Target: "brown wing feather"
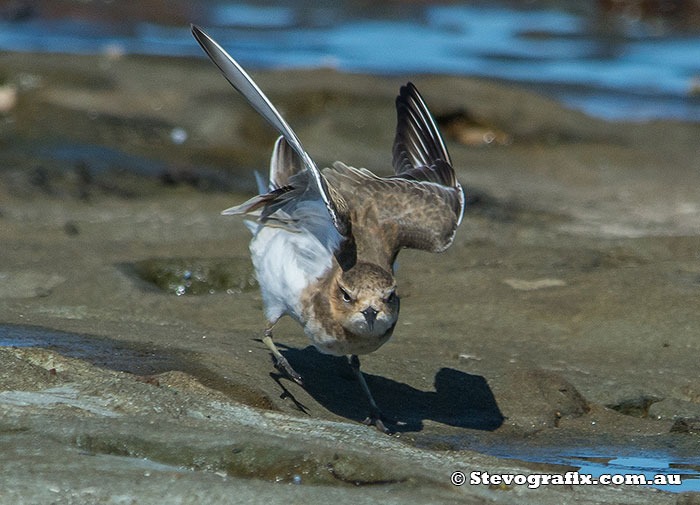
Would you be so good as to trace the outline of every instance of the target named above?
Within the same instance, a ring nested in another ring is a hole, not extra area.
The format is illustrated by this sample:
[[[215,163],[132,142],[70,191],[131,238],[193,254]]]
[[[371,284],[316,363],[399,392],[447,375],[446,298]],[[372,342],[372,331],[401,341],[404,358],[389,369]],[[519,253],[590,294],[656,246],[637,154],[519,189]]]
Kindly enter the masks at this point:
[[[426,181],[417,181],[400,178],[380,178],[368,171],[358,169],[336,162],[333,169],[325,169],[323,173],[329,185],[333,186],[346,202],[350,210],[353,234],[357,245],[358,255],[369,254],[375,262],[391,265],[401,248],[412,248],[441,253],[452,244],[461,213],[463,195],[460,187],[450,187]]]
[[[381,179],[365,169],[356,169],[337,162],[333,170],[327,169],[323,172],[328,183],[340,193],[350,209],[353,232],[359,255],[368,255],[378,262],[392,265],[400,248],[412,248],[435,252],[442,252],[451,245],[464,211],[464,193],[456,177],[449,154],[435,122],[424,101],[413,84],[409,83],[401,89],[396,101],[397,125],[393,151],[393,164],[396,176]]]
[[[415,86],[410,82],[405,86],[401,87],[400,92],[396,100],[397,118],[397,125],[393,148],[393,166],[397,176],[413,180],[429,181],[451,187],[455,187],[457,182],[449,154],[435,122],[424,101]]]
[[[396,175],[394,179],[402,179],[433,184],[444,189],[433,188],[429,190],[446,199],[450,207],[454,209],[456,215],[455,228],[461,223],[464,209],[464,194],[461,186],[457,180],[448,151],[438,129],[437,125],[421,95],[411,82],[401,88],[396,100],[397,118],[396,134],[393,149],[393,164]]]

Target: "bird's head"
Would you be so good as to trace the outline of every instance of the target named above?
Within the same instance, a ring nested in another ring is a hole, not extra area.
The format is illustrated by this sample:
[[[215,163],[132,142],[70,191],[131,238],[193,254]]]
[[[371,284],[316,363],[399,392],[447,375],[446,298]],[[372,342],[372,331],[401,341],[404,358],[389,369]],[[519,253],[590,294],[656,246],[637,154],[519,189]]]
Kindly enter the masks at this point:
[[[398,318],[399,310],[399,298],[396,292],[396,286],[393,275],[375,264],[360,262],[347,271],[339,271],[331,287],[331,294],[330,298],[333,311],[345,329],[356,335],[380,337],[385,336],[389,338]]]

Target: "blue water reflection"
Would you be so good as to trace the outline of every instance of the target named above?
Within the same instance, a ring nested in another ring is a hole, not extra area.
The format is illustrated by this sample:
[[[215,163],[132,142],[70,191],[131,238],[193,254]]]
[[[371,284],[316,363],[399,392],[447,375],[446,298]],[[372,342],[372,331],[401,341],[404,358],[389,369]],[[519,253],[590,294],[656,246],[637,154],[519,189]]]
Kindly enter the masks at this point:
[[[700,121],[700,33],[669,33],[658,35],[642,28],[612,31],[602,29],[593,18],[567,12],[547,9],[518,10],[503,6],[459,5],[413,5],[391,10],[383,7],[352,10],[344,2],[311,8],[298,1],[276,6],[221,2],[207,6],[200,21],[224,47],[246,66],[253,68],[304,68],[331,67],[346,72],[367,72],[381,74],[413,74],[428,73],[470,75],[517,82],[553,96],[567,104],[602,118],[644,120],[664,117]],[[204,57],[185,26],[166,26],[135,20],[119,23],[73,21],[58,19],[32,18],[26,21],[0,22],[0,49],[10,51],[179,55]]]
[[[647,454],[643,455],[613,457],[607,462],[596,462],[563,457],[561,461],[581,467],[578,473],[585,474],[590,474],[597,478],[604,474],[631,475],[644,475],[648,481],[653,481],[658,476],[681,475],[681,485],[669,484],[654,484],[653,487],[667,491],[676,492],[700,492],[700,475],[698,471],[698,460],[680,459],[661,454]]]
[[[571,466],[581,475],[591,475],[595,480],[604,475],[643,475],[647,481],[654,481],[657,476],[664,476],[669,484],[654,484],[649,486],[673,492],[700,492],[700,457],[691,458],[672,454],[660,450],[652,451],[641,451],[630,448],[542,447],[530,447],[523,445],[512,445],[481,447],[477,445],[469,448],[485,453],[501,457],[513,458],[529,461]],[[680,475],[681,485],[671,484],[676,479],[670,475]]]

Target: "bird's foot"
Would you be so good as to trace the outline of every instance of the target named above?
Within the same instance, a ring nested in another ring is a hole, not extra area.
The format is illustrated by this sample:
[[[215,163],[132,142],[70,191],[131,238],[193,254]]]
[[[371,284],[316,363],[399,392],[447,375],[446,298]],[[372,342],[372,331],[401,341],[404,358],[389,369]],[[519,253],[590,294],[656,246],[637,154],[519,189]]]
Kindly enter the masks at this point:
[[[280,355],[279,357],[275,357],[275,362],[274,366],[281,372],[299,385],[303,387],[303,381],[301,375],[296,372],[291,366],[287,360],[287,359]]]
[[[383,414],[381,411],[377,410],[369,415],[362,423],[368,426],[373,426],[379,431],[386,434],[392,434],[392,430],[387,427],[387,424],[392,425],[396,425],[400,423],[391,418]]]

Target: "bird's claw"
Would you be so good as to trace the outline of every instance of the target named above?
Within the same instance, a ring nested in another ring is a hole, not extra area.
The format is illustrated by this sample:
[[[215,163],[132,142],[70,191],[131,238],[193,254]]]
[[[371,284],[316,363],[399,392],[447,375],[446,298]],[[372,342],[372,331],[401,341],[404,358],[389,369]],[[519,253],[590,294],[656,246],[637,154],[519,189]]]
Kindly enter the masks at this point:
[[[281,357],[275,359],[275,363],[274,366],[281,372],[296,383],[301,386],[303,386],[303,381],[301,375],[296,372],[291,366],[287,360],[283,356],[279,356]]]
[[[385,423],[390,424],[398,424],[392,419],[387,417],[380,411],[373,413],[366,418],[362,423],[368,426],[373,426],[379,431],[385,434],[392,434],[391,430],[387,427]]]

